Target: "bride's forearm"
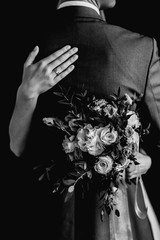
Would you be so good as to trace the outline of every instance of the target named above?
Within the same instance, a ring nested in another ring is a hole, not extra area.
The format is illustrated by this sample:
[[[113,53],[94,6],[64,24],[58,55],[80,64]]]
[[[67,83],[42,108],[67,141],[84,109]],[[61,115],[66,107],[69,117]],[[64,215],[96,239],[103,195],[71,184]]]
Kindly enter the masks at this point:
[[[74,69],[73,63],[78,59],[78,55],[74,54],[79,50],[76,48],[72,48],[68,46],[63,47],[50,55],[46,57],[35,63],[33,63],[39,51],[39,46],[35,47],[33,51],[29,55],[27,59],[24,64],[22,82],[17,92],[16,104],[10,121],[9,127],[10,147],[16,156],[20,156],[23,152],[25,148],[27,138],[31,123],[32,118],[37,102],[38,96],[43,93],[46,92],[53,87],[66,76]],[[55,72],[58,71],[58,74]]]
[[[10,147],[11,151],[17,156],[20,156],[23,152],[25,148],[27,136],[29,131],[32,118],[37,102],[37,97],[29,99],[21,88],[20,86],[17,92],[17,96],[15,105],[14,109],[10,122],[9,127]]]

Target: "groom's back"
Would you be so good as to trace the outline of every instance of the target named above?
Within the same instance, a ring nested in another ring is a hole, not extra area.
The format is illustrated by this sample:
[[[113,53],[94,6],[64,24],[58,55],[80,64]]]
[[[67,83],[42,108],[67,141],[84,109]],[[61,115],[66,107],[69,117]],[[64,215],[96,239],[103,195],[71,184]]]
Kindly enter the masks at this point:
[[[120,87],[126,91],[131,88],[133,92],[138,91],[143,91],[147,74],[152,48],[152,42],[150,39],[119,27],[106,24],[98,15],[94,10],[82,7],[77,11],[72,11],[69,9],[76,9],[71,7],[58,11],[61,11],[58,18],[57,16],[57,22],[53,24],[52,29],[45,39],[44,50],[44,56],[50,54],[54,51],[67,44],[78,47],[79,51],[78,52],[79,58],[75,65],[76,65],[76,69],[63,80],[63,84],[71,85],[77,88],[81,88],[84,83],[86,88],[92,92],[102,95],[110,94],[114,91],[115,93],[119,87]]]

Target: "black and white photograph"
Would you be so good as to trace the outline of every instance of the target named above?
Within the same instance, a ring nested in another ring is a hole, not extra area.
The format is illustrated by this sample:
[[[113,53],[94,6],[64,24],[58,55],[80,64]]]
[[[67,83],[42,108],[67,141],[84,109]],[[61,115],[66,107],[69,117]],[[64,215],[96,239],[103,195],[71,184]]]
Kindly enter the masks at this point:
[[[7,85],[2,95],[5,103],[4,124],[5,134],[2,147],[4,163],[3,206],[3,239],[9,239],[80,240],[160,240],[160,196],[159,192],[160,152],[160,49],[159,6],[158,0],[153,1],[109,0],[55,0],[48,2],[13,2],[4,7],[5,12],[3,40],[2,48],[4,52],[3,82]]]

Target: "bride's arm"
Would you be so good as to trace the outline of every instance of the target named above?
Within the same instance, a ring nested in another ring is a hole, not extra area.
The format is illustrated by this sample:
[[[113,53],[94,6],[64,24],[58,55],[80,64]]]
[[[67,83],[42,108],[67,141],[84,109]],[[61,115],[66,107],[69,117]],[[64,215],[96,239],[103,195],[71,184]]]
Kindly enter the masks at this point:
[[[73,63],[77,60],[78,57],[76,53],[78,49],[76,48],[71,48],[70,46],[66,46],[52,54],[36,63],[33,63],[40,49],[37,47],[30,53],[24,65],[22,81],[17,91],[15,106],[11,118],[9,125],[10,149],[16,156],[20,156],[23,152],[25,148],[26,141],[33,115],[37,102],[38,98],[40,94],[45,92],[54,86],[74,69]]]

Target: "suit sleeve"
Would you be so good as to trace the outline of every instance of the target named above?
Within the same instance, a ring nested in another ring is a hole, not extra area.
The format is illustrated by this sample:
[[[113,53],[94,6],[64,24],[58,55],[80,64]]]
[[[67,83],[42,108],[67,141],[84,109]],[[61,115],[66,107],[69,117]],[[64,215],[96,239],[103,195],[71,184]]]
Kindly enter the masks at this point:
[[[145,96],[144,100],[148,110],[151,125],[150,129],[150,133],[148,137],[151,157],[155,157],[159,159],[160,159],[160,56],[159,58],[157,43],[155,39],[153,39],[153,49],[150,64],[148,75],[148,77],[146,87]]]

